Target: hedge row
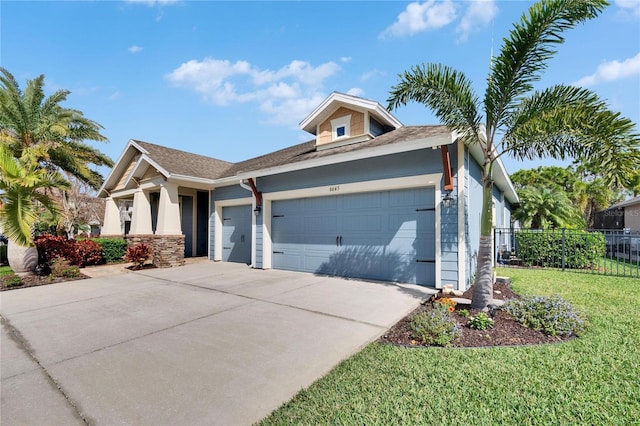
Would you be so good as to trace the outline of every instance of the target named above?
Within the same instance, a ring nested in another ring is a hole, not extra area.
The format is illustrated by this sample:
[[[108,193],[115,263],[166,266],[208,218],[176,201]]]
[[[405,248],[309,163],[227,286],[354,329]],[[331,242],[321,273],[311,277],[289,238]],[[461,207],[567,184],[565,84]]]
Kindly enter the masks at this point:
[[[544,231],[540,232],[533,231],[529,232],[522,231],[516,232],[517,250],[518,256],[526,266],[539,266],[562,267],[563,243],[564,238],[564,267],[571,269],[585,269],[597,265],[599,260],[605,253],[605,239],[603,233],[572,230],[564,233]]]
[[[125,240],[105,238],[70,240],[64,237],[45,234],[36,239],[35,243],[41,263],[50,264],[60,258],[67,260],[70,264],[82,267],[104,263],[121,261],[126,251],[127,244]]]

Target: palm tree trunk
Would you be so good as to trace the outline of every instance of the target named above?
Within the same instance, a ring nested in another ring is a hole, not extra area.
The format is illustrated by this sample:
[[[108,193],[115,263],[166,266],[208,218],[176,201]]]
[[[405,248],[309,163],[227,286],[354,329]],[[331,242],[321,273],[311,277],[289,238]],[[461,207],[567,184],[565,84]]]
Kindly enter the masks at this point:
[[[481,215],[481,232],[477,263],[476,275],[471,307],[474,309],[483,309],[493,300],[493,281],[492,272],[493,260],[492,237],[493,213],[493,201],[491,171],[492,162],[484,165],[483,176],[483,199]]]

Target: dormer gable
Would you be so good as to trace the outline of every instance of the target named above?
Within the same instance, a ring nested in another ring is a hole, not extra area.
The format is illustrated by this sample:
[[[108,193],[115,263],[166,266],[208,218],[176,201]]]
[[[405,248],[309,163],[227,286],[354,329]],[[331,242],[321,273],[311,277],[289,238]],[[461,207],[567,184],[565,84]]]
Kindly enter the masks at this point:
[[[333,92],[330,96],[325,99],[315,110],[300,123],[300,128],[316,136],[316,149],[321,150],[366,141],[393,130],[402,127],[401,123],[377,102],[358,97],[337,92]]]

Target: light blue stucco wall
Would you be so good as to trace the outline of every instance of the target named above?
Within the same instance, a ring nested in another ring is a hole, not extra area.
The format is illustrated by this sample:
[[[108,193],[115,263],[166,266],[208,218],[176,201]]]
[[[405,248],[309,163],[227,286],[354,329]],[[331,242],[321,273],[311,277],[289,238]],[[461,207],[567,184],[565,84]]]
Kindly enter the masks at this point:
[[[465,186],[464,190],[465,198],[465,218],[466,263],[465,268],[467,280],[466,286],[468,287],[472,282],[476,270],[477,260],[477,251],[479,247],[480,226],[482,203],[482,168],[470,154],[467,148],[464,155],[465,167]]]
[[[367,181],[436,173],[442,173],[441,151],[430,149],[421,150],[330,165],[257,178],[257,188],[264,193]],[[457,285],[458,277],[457,202],[449,209],[442,208],[440,221],[441,231],[441,283]],[[211,211],[214,211],[215,201],[247,197],[249,193],[239,186],[235,185],[215,189],[211,195]],[[263,212],[257,217],[256,238],[256,267],[263,268],[263,237],[262,232]],[[449,145],[452,170],[457,171],[457,154],[455,145]],[[213,214],[210,219],[211,229],[210,243],[212,256],[215,237]],[[454,183],[457,189],[458,178],[454,175]],[[458,193],[455,188],[453,194]]]

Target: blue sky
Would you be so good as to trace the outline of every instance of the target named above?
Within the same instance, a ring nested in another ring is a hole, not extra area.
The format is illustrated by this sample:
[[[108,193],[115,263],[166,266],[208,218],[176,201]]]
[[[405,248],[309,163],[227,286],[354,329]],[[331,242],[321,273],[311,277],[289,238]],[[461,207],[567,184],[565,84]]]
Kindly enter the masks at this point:
[[[102,124],[109,144],[91,143],[116,160],[129,139],[134,138],[231,161],[242,160],[311,139],[310,135],[298,129],[297,124],[332,91],[351,93],[386,104],[389,90],[397,81],[398,74],[416,64],[434,62],[448,64],[466,73],[474,81],[477,92],[483,94],[492,47],[497,54],[503,37],[532,3],[527,1],[432,1],[420,2],[380,1],[290,1],[232,2],[204,1],[1,1],[0,6],[0,64],[14,74],[23,87],[27,79],[46,74],[47,92],[65,88],[72,92],[65,106],[82,110],[87,117]],[[560,83],[579,83],[594,90],[616,110],[640,124],[640,0],[614,0],[601,16],[567,33],[539,87]],[[394,115],[405,124],[438,124],[437,120],[425,107],[415,104],[395,110]],[[538,165],[504,158],[509,172]]]

